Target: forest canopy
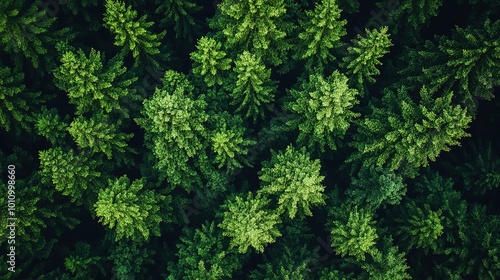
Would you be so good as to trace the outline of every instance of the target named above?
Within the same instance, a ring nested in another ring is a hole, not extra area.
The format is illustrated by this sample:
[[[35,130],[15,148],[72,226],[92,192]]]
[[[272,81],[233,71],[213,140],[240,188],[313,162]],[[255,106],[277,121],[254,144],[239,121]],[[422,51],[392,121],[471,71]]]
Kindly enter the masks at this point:
[[[500,1],[492,0],[214,0],[81,0],[0,0],[0,158],[1,174],[0,215],[1,279],[144,279],[193,280],[256,279],[260,280],[355,279],[500,279],[500,97]]]

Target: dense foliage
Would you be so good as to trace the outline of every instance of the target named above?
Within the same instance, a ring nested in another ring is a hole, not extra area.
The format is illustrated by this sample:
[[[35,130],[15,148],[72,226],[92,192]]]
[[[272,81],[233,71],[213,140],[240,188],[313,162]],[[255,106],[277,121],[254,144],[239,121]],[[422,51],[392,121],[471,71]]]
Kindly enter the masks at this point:
[[[239,279],[272,280],[341,279],[500,279],[500,132],[500,100],[500,3],[494,0],[317,0],[126,0],[50,0],[30,1],[0,0],[0,187],[0,237],[1,251],[0,279],[189,279],[196,280]]]

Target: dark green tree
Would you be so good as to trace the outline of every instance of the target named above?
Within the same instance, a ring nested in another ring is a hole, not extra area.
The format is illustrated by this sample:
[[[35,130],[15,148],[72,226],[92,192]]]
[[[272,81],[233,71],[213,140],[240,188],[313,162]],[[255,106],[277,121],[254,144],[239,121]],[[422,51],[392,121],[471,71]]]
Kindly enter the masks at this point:
[[[319,160],[311,160],[310,155],[305,148],[297,149],[290,145],[285,150],[278,153],[273,152],[272,159],[268,162],[264,162],[262,170],[259,173],[259,177],[262,182],[262,186],[258,192],[266,196],[276,198],[277,210],[278,215],[285,214],[292,219],[297,215],[301,218],[308,216],[312,216],[311,207],[317,206],[325,204],[323,192],[325,187],[322,184],[324,177],[320,175],[321,164]]]
[[[365,207],[374,211],[381,207],[385,207],[388,205],[392,205],[399,204],[401,200],[406,194],[406,185],[403,181],[402,176],[391,171],[384,170],[383,168],[371,166],[362,168],[358,174],[358,176],[352,179],[351,184],[346,191],[346,194],[349,199],[349,201],[355,205],[365,205]]]
[[[262,197],[258,195],[254,197],[250,191],[247,196],[243,198],[239,196],[234,197],[234,199],[227,200],[223,206],[223,212],[219,214],[223,220],[218,226],[223,230],[223,235],[230,238],[230,244],[231,248],[236,247],[239,253],[245,254],[250,247],[261,253],[264,251],[264,246],[274,242],[281,234],[277,227],[281,222],[279,215],[268,209],[269,199]]]
[[[156,236],[160,235],[159,225],[162,220],[162,216],[159,205],[162,200],[169,198],[158,194],[151,190],[141,191],[145,183],[145,179],[136,180],[131,183],[127,176],[125,175],[115,180],[109,180],[108,187],[99,191],[97,202],[94,205],[96,214],[99,218],[99,222],[108,227],[115,230],[116,234],[115,241],[126,239],[136,241],[148,240],[152,235]]]
[[[34,122],[34,118],[33,114],[38,111],[37,107],[42,101],[40,92],[34,92],[34,93],[26,91],[26,87],[23,83],[24,75],[19,68],[15,68],[13,72],[9,67],[4,67],[0,62],[0,126],[2,130],[9,131],[13,129],[19,134],[22,129],[30,132],[32,126],[29,124]]]
[[[310,75],[308,81],[303,81],[298,89],[288,90],[292,100],[284,104],[284,107],[298,116],[287,123],[291,127],[298,127],[299,131],[299,135],[297,141],[304,144],[312,150],[318,148],[323,152],[327,146],[334,151],[337,147],[338,141],[335,140],[343,138],[354,119],[360,115],[352,111],[353,106],[359,103],[357,99],[358,91],[348,87],[348,78],[336,70],[332,75],[326,78],[317,74]]]
[[[197,50],[190,55],[191,59],[194,63],[192,70],[194,74],[202,76],[207,86],[211,87],[215,85],[222,85],[226,80],[223,74],[224,73],[231,68],[231,59],[226,57],[226,52],[222,50],[222,44],[213,38],[203,36],[198,41],[196,45]]]
[[[90,278],[94,279],[99,277],[106,276],[106,272],[103,265],[103,257],[96,255],[94,251],[89,243],[82,242],[75,243],[74,253],[73,251],[70,256],[66,258],[64,264],[66,268],[71,274],[72,279],[81,279],[81,280]]]
[[[157,252],[143,245],[139,245],[137,242],[121,241],[112,244],[109,254],[109,260],[113,261],[114,267],[113,265],[112,271],[114,275],[113,279],[134,279],[138,275],[147,273],[147,271],[144,267],[149,264],[154,264],[153,256]]]
[[[36,133],[41,136],[46,138],[53,146],[62,146],[66,143],[67,133],[67,129],[69,121],[69,116],[67,116],[62,120],[56,108],[47,109],[46,107],[42,107],[40,114],[35,115],[36,121],[35,125]]]
[[[188,39],[188,40],[193,38],[193,34],[195,30],[195,19],[192,14],[202,9],[197,4],[190,0],[171,0],[163,1],[155,0],[157,7],[155,11],[157,13],[162,13],[165,17],[161,20],[161,24],[164,26],[174,25],[174,29],[176,34],[176,39],[183,38]]]
[[[236,84],[231,89],[230,95],[233,100],[230,104],[238,106],[235,112],[242,112],[246,118],[253,117],[254,122],[259,117],[263,117],[264,113],[264,108],[270,109],[272,108],[270,102],[274,101],[274,97],[276,88],[275,83],[270,78],[271,70],[266,68],[259,57],[245,50],[242,54],[240,54],[235,62],[235,66],[233,70],[236,77]]]
[[[376,251],[366,263],[361,265],[365,272],[360,279],[370,279],[381,280],[392,279],[396,280],[413,279],[408,272],[409,266],[406,264],[405,253],[399,252],[398,247],[391,244],[389,237],[383,241],[381,250]]]
[[[371,113],[363,120],[359,122],[358,131],[354,136],[354,141],[350,144],[358,150],[349,157],[348,161],[362,161],[363,166],[375,165],[385,167],[390,171],[402,169],[405,174],[413,177],[420,166],[428,166],[429,160],[434,161],[442,151],[449,151],[451,146],[460,144],[459,139],[470,135],[465,131],[472,119],[461,106],[452,104],[452,93],[448,92],[442,96],[435,97],[423,86],[420,91],[421,100],[417,105],[410,97],[405,88],[401,88],[395,93],[389,90],[385,90],[383,98],[378,106],[371,105]]]
[[[382,65],[381,58],[389,52],[389,47],[393,45],[390,41],[387,27],[383,27],[379,29],[370,30],[366,30],[366,34],[362,36],[358,34],[357,38],[352,41],[352,46],[347,47],[348,54],[343,59],[342,65],[347,71],[347,75],[350,79],[350,84],[362,93],[366,93],[366,83],[375,83],[375,78],[372,77],[381,74],[377,66]]]
[[[299,42],[297,46],[298,50],[294,56],[296,59],[308,61],[306,66],[308,70],[321,72],[324,67],[332,63],[335,59],[332,54],[332,50],[341,45],[340,38],[346,34],[344,26],[347,22],[346,20],[340,20],[340,13],[343,11],[338,7],[337,0],[322,0],[315,3],[315,10],[306,11],[306,19],[300,22],[302,31],[298,34]]]
[[[152,59],[154,55],[158,55],[160,52],[159,48],[161,44],[161,40],[166,35],[166,30],[156,35],[149,30],[153,25],[155,23],[146,21],[147,16],[145,15],[137,19],[137,11],[133,10],[131,6],[127,5],[120,0],[105,0],[106,11],[104,17],[104,26],[112,32],[115,36],[115,45],[125,48],[123,49],[131,52],[137,66],[142,55],[143,61],[150,61],[155,62]]]
[[[121,99],[131,94],[131,90],[128,87],[138,79],[126,73],[127,69],[123,65],[122,57],[118,55],[112,59],[105,65],[105,56],[91,48],[88,58],[83,51],[79,49],[76,53],[68,51],[62,54],[60,66],[54,70],[55,85],[68,93],[70,103],[76,105],[76,114],[82,114],[86,112],[99,112],[108,113],[112,111],[121,109],[120,104]]]

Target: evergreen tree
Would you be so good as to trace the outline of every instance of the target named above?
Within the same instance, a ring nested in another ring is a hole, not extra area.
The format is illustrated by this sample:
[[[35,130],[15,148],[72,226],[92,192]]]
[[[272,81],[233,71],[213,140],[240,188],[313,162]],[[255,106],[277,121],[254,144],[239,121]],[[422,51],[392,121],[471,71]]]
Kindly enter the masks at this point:
[[[451,91],[440,97],[435,97],[423,86],[420,92],[421,99],[418,105],[412,100],[404,88],[400,88],[397,93],[386,90],[379,106],[371,105],[372,113],[359,123],[358,133],[354,135],[354,142],[350,144],[358,150],[347,159],[350,163],[355,160],[363,162],[363,166],[373,165],[386,167],[389,171],[398,170],[402,167],[406,175],[414,177],[417,169],[422,166],[427,166],[429,160],[434,161],[442,151],[449,151],[449,147],[460,144],[459,139],[469,135],[466,130],[472,118],[467,115],[467,110],[458,105],[453,105],[451,100],[452,96]]]
[[[40,173],[42,177],[42,182],[52,185],[64,195],[69,196],[72,201],[79,205],[83,204],[88,207],[92,205],[96,198],[96,195],[100,188],[104,187],[103,182],[102,161],[95,158],[91,158],[88,154],[84,153],[76,154],[74,150],[64,151],[60,146],[39,152],[40,166]]]
[[[324,187],[321,183],[325,177],[320,175],[321,164],[319,160],[311,160],[310,156],[304,147],[299,150],[289,145],[284,152],[273,153],[272,158],[269,162],[264,162],[262,170],[259,173],[259,178],[264,184],[258,192],[273,197],[277,197],[277,214],[285,213],[292,219],[298,214],[300,218],[307,216],[312,216],[311,207],[325,204],[323,195]]]
[[[165,200],[166,196],[155,194],[153,190],[141,191],[145,183],[145,179],[136,180],[131,183],[127,176],[125,175],[117,179],[108,181],[109,186],[99,191],[97,202],[94,204],[95,210],[100,222],[110,228],[115,229],[116,234],[115,241],[121,240],[124,238],[135,241],[148,240],[151,235],[160,236],[159,224],[162,220],[159,204],[161,200]]]
[[[113,261],[114,265],[112,269],[114,276],[118,279],[135,279],[135,275],[143,275],[148,271],[143,267],[148,264],[154,264],[153,256],[156,252],[147,247],[139,245],[137,242],[127,242],[122,240],[122,241],[113,244],[110,250],[110,254],[109,259]]]
[[[222,1],[218,6],[219,14],[209,23],[213,29],[218,30],[224,35],[226,39],[227,49],[248,51],[252,53],[273,65],[278,65],[283,63],[283,57],[289,48],[288,44],[284,40],[286,32],[280,28],[283,26],[282,19],[286,11],[284,4],[284,0],[250,0],[246,1],[234,0]]]
[[[215,279],[232,278],[234,273],[241,269],[243,256],[234,249],[229,248],[229,243],[212,221],[204,223],[200,229],[192,230],[188,228],[184,228],[184,233],[180,239],[181,241],[177,244],[178,250],[177,255],[179,258],[178,262],[169,264],[169,271],[172,273],[169,279]],[[198,278],[203,274],[209,278]]]
[[[362,168],[357,177],[352,179],[350,187],[346,190],[346,194],[349,199],[349,201],[355,205],[365,205],[365,207],[374,211],[381,207],[381,206],[385,208],[388,204],[390,205],[399,204],[402,198],[406,193],[406,185],[400,175],[390,171],[384,170],[383,168],[371,166],[369,167]]]
[[[236,113],[237,112],[243,111],[245,118],[253,117],[254,122],[259,117],[264,117],[264,108],[271,109],[270,102],[274,101],[275,90],[276,90],[275,84],[270,78],[271,73],[270,69],[266,69],[265,65],[261,61],[259,57],[249,52],[244,51],[235,62],[235,66],[233,70],[236,77],[236,83],[230,94],[233,100],[230,105],[237,105]]]
[[[91,278],[94,279],[99,277],[106,276],[106,272],[105,272],[101,256],[96,256],[94,250],[91,250],[91,245],[87,243],[81,242],[77,242],[75,246],[74,252],[68,257],[66,258],[64,263],[66,268],[71,274],[72,279],[87,279]],[[99,271],[101,273],[96,273]]]
[[[127,134],[120,132],[119,128],[121,121],[119,120],[115,123],[110,123],[108,119],[101,115],[95,115],[88,119],[80,116],[73,120],[67,130],[80,148],[88,148],[93,152],[101,152],[105,154],[109,160],[114,156],[119,156],[128,150],[128,146],[127,141],[134,136],[131,134]]]
[[[424,49],[411,51],[404,59],[411,63],[401,72],[402,75],[409,76],[408,80],[414,85],[425,84],[432,93],[440,90],[447,91],[454,88],[458,100],[467,105],[473,107],[476,99],[489,100],[495,96],[491,93],[492,86],[498,86],[500,67],[498,61],[500,56],[498,48],[499,39],[497,35],[500,31],[500,20],[493,22],[486,20],[482,28],[471,27],[463,28],[455,28],[450,39],[444,36],[437,37],[438,45],[426,40]]]
[[[76,105],[76,113],[81,114],[88,112],[99,112],[108,113],[112,110],[120,110],[120,100],[132,93],[127,87],[138,79],[125,73],[127,69],[123,66],[122,58],[119,55],[110,60],[105,67],[104,63],[105,59],[104,55],[97,51],[91,48],[88,58],[81,49],[75,53],[69,51],[62,54],[61,65],[54,72],[56,86],[68,93],[70,103]]]
[[[211,87],[215,85],[222,85],[225,80],[223,73],[231,68],[231,59],[226,57],[226,52],[223,51],[221,43],[212,38],[210,38],[203,36],[198,41],[196,46],[197,50],[190,55],[191,59],[194,63],[192,71],[194,74],[202,76],[207,86]]]
[[[400,210],[400,216],[394,220],[399,224],[397,232],[408,245],[408,248],[416,248],[431,249],[436,250],[436,241],[443,233],[444,228],[441,223],[443,219],[441,210],[436,211],[432,211],[429,205],[425,204],[421,207],[418,207],[414,201],[408,201]]]
[[[155,11],[157,13],[162,13],[165,17],[161,20],[161,24],[165,26],[173,24],[177,39],[181,38],[192,39],[193,31],[195,24],[195,20],[193,14],[202,8],[195,3],[190,0],[173,0],[161,1],[155,0],[157,7]]]
[[[243,120],[238,116],[232,116],[225,112],[219,117],[219,119],[216,130],[213,133],[211,137],[212,144],[212,148],[216,155],[215,158],[215,163],[218,164],[218,168],[226,167],[228,171],[231,171],[243,167],[243,164],[250,165],[250,164],[243,156],[247,155],[249,150],[249,146],[254,145],[255,141],[244,138],[245,129],[243,125]]]
[[[223,212],[219,214],[224,220],[217,226],[223,229],[223,235],[231,238],[230,243],[231,248],[236,247],[239,253],[245,254],[250,247],[261,253],[264,251],[264,246],[275,241],[281,234],[276,226],[281,223],[279,215],[267,209],[270,200],[257,195],[255,198],[250,191],[245,199],[237,196],[233,199],[227,201],[223,206]]]
[[[334,48],[340,46],[340,38],[346,34],[344,26],[347,22],[346,20],[340,20],[340,14],[342,10],[338,7],[337,0],[322,0],[315,3],[315,7],[314,11],[306,11],[306,20],[300,21],[302,32],[297,35],[300,41],[298,47],[298,52],[294,55],[296,59],[308,59],[307,68],[310,72],[319,71],[318,74],[326,66],[333,62],[334,58],[331,52]]]
[[[336,138],[343,138],[354,118],[359,117],[359,114],[351,111],[352,107],[360,102],[356,98],[358,94],[357,90],[352,89],[347,86],[348,80],[344,75],[335,70],[332,75],[326,78],[317,74],[310,75],[309,80],[301,83],[299,89],[293,89],[289,91],[292,101],[286,103],[284,106],[287,110],[298,115],[295,119],[288,122],[289,126],[294,127],[298,126],[299,134],[297,141],[305,144],[312,150],[319,147],[320,151],[324,151],[326,146],[333,150],[337,149]]]
[[[347,255],[350,256],[355,257],[357,261],[362,261],[366,259],[366,255],[373,255],[378,252],[375,246],[378,236],[376,232],[376,228],[372,213],[364,209],[359,209],[355,206],[348,209],[339,209],[331,210],[330,215],[334,217],[331,233],[331,243],[337,254],[343,257]],[[340,211],[343,213],[334,213],[334,211]]]
[[[31,131],[31,127],[30,123],[34,122],[33,112],[34,114],[37,110],[35,106],[42,103],[40,92],[32,93],[26,91],[26,87],[22,83],[25,75],[16,67],[13,72],[9,67],[4,67],[0,62],[0,100],[3,100],[0,104],[0,127],[6,131],[11,131],[13,128],[18,134],[23,129],[27,131]]]
[[[371,256],[371,260],[361,266],[366,272],[367,275],[363,275],[362,279],[368,279],[381,280],[392,279],[396,280],[413,279],[408,273],[409,266],[406,263],[405,254],[398,251],[398,247],[390,244],[391,243],[389,237],[382,243],[383,247],[381,251],[377,251]]]
[[[35,126],[37,134],[44,137],[54,146],[63,146],[66,142],[67,128],[69,120],[69,117],[67,116],[62,120],[56,108],[47,109],[46,107],[42,107],[41,112],[35,116],[36,120]]]
[[[371,83],[375,83],[375,79],[373,76],[381,74],[377,66],[382,64],[379,59],[389,52],[389,47],[393,45],[390,41],[387,27],[383,27],[379,30],[366,30],[365,38],[358,34],[358,37],[352,41],[352,46],[347,48],[348,54],[347,56],[343,58],[343,67],[347,70],[347,74],[350,78],[351,84],[362,93],[368,92],[367,91],[365,86],[367,82]]]
[[[105,0],[106,12],[104,16],[104,26],[112,32],[115,36],[115,46],[121,46],[126,50],[130,50],[137,66],[141,55],[149,60],[155,55],[160,53],[159,48],[162,38],[166,35],[166,30],[156,35],[149,30],[155,23],[146,21],[147,16],[145,15],[137,19],[137,12],[120,0]]]
[[[69,32],[69,28],[54,31],[51,27],[56,20],[54,17],[50,18],[46,16],[46,11],[39,9],[35,3],[30,4],[28,8],[24,8],[23,1],[5,0],[0,3],[0,47],[9,54],[22,55],[30,61],[34,68],[39,68],[42,59],[49,60],[48,49],[57,42],[71,39],[74,36]],[[52,66],[46,65],[50,68]]]
[[[204,111],[206,104],[203,99],[192,99],[184,94],[186,88],[182,87],[178,87],[173,92],[157,89],[152,98],[144,101],[144,107],[142,113],[144,117],[135,120],[139,125],[144,128],[146,132],[145,136],[146,144],[153,152],[158,161],[156,166],[167,178],[168,182],[176,186],[182,186],[188,190],[192,190],[194,184],[199,182],[199,178],[195,169],[187,162],[198,154],[205,146],[205,140],[207,137],[204,125],[208,119],[208,115]]]

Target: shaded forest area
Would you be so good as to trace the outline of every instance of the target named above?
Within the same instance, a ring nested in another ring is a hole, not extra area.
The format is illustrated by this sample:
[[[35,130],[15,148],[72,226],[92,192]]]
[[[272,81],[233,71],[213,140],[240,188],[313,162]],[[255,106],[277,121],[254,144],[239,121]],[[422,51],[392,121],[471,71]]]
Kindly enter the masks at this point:
[[[291,279],[500,279],[500,132],[500,102],[497,96],[500,86],[500,0],[376,0],[226,0],[219,1],[171,0],[52,0],[30,1],[0,0],[0,149],[1,181],[0,241],[2,250],[1,279]],[[15,244],[15,272],[8,260]],[[7,226],[15,212],[15,231]]]

